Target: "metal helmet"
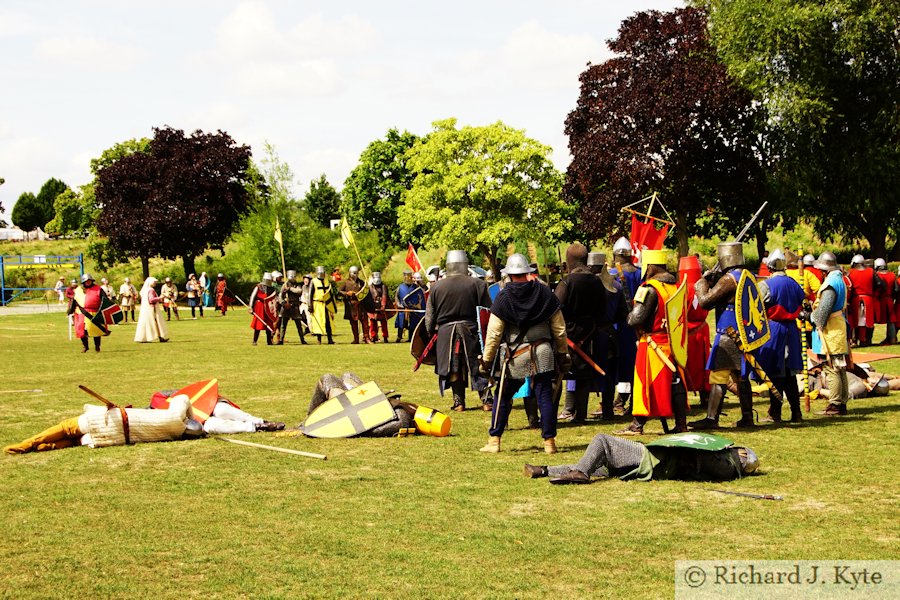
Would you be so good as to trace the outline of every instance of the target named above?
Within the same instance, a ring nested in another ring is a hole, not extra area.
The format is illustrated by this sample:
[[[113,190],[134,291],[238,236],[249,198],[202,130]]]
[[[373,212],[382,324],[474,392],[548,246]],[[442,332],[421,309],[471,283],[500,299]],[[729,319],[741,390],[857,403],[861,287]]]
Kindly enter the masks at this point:
[[[887,268],[886,262],[884,258],[879,258],[874,260],[874,268],[879,271],[888,269]]]
[[[81,283],[85,283],[88,281],[94,281],[94,278],[88,273],[84,273],[81,277]]]
[[[276,270],[271,273],[271,275],[273,279],[277,279],[284,276],[283,275],[281,272],[280,272]]]
[[[324,276],[326,271],[325,270],[324,266],[319,265],[321,266],[316,266],[315,271],[316,277],[320,277]]]
[[[412,280],[417,283],[422,281],[423,279],[421,272],[417,272],[412,275]]]
[[[286,274],[287,279],[289,280],[293,280],[296,278],[297,274],[296,270],[288,270]]]
[[[821,253],[814,266],[822,271],[829,272],[838,268],[836,256],[832,252],[826,251]]]
[[[217,274],[217,279],[224,279],[224,274],[220,272],[220,273]]]
[[[130,278],[126,277],[124,280],[125,283],[130,283]]]
[[[851,267],[857,265],[857,264],[861,265],[864,264],[864,257],[860,254],[858,254],[853,256],[850,263]]]
[[[172,281],[170,277],[166,277],[164,281],[166,282],[164,283],[171,283]]]
[[[632,248],[631,244],[627,238],[623,236],[618,239],[615,243],[613,247],[613,256],[625,256],[632,257]]]
[[[372,283],[375,285],[381,285],[382,281],[382,278],[381,273],[376,271],[372,273]]]
[[[505,268],[505,273],[508,275],[522,275],[534,272],[534,269],[530,266],[527,258],[523,255],[519,253],[515,253],[508,257]]]
[[[723,270],[744,265],[744,260],[741,242],[722,242],[717,245],[717,256],[720,266]]]
[[[272,281],[272,274],[268,272],[264,272],[262,277],[262,281]]]
[[[74,279],[73,278],[70,282],[70,285],[74,286],[77,285],[77,281]]]
[[[348,272],[350,276],[355,276],[359,273],[359,269],[358,267],[354,265],[349,268]]]
[[[447,252],[446,261],[446,270],[448,276],[459,275],[469,275],[468,269],[469,263],[468,258],[465,252],[461,250],[451,250]]]
[[[597,266],[604,266],[606,262],[606,254],[599,252],[588,252],[587,263],[588,267]]]
[[[745,447],[737,448],[742,468],[743,474],[747,475],[751,474],[757,470],[759,466],[759,459],[753,450]]]
[[[803,265],[806,266],[814,266],[815,262],[815,257],[811,254],[806,254],[803,258]]]
[[[781,249],[776,249],[771,252],[766,261],[767,264],[772,271],[781,271],[785,270],[786,264],[786,258]]]
[[[101,278],[101,283],[104,284],[108,284],[108,282],[107,278]]]

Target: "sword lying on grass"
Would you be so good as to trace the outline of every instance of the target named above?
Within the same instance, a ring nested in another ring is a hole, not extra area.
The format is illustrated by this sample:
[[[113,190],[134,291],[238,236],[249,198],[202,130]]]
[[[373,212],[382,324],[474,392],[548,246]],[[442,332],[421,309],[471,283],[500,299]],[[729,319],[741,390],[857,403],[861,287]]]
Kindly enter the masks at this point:
[[[766,494],[760,494],[746,493],[723,490],[714,489],[709,490],[713,492],[746,497],[756,499],[780,501],[784,500],[783,496],[778,495]]]

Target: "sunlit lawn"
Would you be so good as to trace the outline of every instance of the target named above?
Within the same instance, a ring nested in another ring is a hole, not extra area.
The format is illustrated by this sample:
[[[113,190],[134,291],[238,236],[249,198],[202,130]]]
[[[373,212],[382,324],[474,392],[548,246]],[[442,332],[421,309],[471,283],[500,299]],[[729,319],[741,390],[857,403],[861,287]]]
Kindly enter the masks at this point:
[[[453,436],[444,438],[318,440],[265,433],[241,435],[244,440],[327,454],[321,461],[228,444],[214,439],[100,449],[78,448],[46,453],[0,457],[0,505],[5,520],[0,545],[0,595],[11,598],[406,597],[536,598],[665,597],[672,595],[674,562],[679,559],[898,559],[898,413],[896,395],[850,403],[851,415],[839,419],[809,415],[803,426],[770,426],[751,431],[732,430],[739,411],[729,397],[724,435],[758,450],[763,475],[726,484],[604,481],[588,486],[554,486],[522,477],[522,463],[547,463],[537,432],[524,429],[524,412],[517,406],[500,455],[486,456],[477,451],[487,437],[488,415],[478,410],[453,415]],[[147,405],[151,392],[217,376],[221,392],[255,415],[296,426],[303,418],[315,380],[323,373],[350,370],[403,393],[404,399],[446,410],[429,367],[413,374],[407,345],[352,346],[342,323],[336,346],[298,345],[295,330],[284,347],[250,346],[249,317],[242,310],[227,316],[172,322],[170,344],[133,344],[133,325],[118,326],[99,353],[80,354],[80,343],[67,341],[63,314],[0,316],[0,356],[2,363],[0,446],[15,442],[79,412],[90,398],[75,388],[82,383],[120,404]],[[558,463],[576,461],[594,434],[620,428],[621,423],[560,428]],[[759,501],[709,492],[713,488],[783,495],[783,502]],[[874,363],[889,372],[900,373],[900,360]],[[658,423],[650,422],[648,440],[661,431]]]

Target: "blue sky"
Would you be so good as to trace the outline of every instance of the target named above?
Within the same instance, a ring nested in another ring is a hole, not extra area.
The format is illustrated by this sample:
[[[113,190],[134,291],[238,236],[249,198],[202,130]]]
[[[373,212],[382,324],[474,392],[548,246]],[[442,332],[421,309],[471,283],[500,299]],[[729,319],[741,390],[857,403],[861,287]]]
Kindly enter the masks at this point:
[[[0,189],[5,221],[21,192],[35,192],[50,177],[59,177],[73,187],[90,181],[89,160],[119,141],[152,135],[152,127],[168,125],[185,130],[227,131],[237,142],[251,145],[258,160],[267,141],[296,174],[296,193],[304,193],[310,181],[323,173],[339,189],[366,145],[393,127],[425,135],[435,120],[456,116],[461,125],[481,125],[501,120],[552,147],[555,165],[564,170],[569,158],[562,123],[578,97],[578,76],[588,62],[599,63],[610,56],[604,41],[614,36],[622,19],[642,9],[670,10],[684,3],[674,0],[595,1],[551,0],[426,2],[302,1],[127,0],[35,1],[4,0],[0,8],[0,177],[7,179]]]

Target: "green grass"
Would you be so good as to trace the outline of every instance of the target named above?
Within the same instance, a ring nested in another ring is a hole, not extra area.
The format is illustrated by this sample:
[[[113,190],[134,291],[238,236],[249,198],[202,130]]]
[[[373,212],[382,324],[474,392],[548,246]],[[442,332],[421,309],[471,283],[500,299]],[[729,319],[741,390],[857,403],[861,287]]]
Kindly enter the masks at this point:
[[[488,415],[480,411],[453,414],[453,436],[445,438],[319,440],[247,433],[242,439],[329,455],[326,462],[232,445],[212,439],[97,449],[81,448],[0,458],[0,509],[5,517],[0,552],[0,596],[13,598],[400,597],[497,598],[659,598],[673,595],[674,561],[684,559],[898,559],[897,395],[850,403],[851,415],[834,419],[810,415],[803,426],[763,427],[753,431],[724,430],[724,435],[756,449],[762,461],[762,476],[724,484],[604,481],[588,486],[555,486],[521,477],[522,463],[547,463],[537,432],[524,429],[524,412],[517,406],[500,455],[486,456],[477,451],[487,438]],[[435,376],[426,368],[415,374],[406,345],[351,346],[342,321],[336,346],[300,346],[293,335],[285,347],[250,346],[249,316],[241,310],[227,316],[172,322],[170,344],[134,344],[132,325],[120,326],[103,343],[103,352],[80,354],[78,341],[67,342],[63,314],[0,316],[0,351],[4,376],[1,390],[40,388],[43,394],[0,393],[0,445],[16,442],[79,412],[90,398],[75,388],[82,383],[118,403],[145,407],[152,392],[211,377],[219,378],[221,392],[253,414],[295,426],[303,419],[315,380],[323,373],[350,370],[404,394],[404,399],[446,410],[449,403],[437,395]],[[619,423],[560,428],[558,463],[575,462],[594,434],[622,427]],[[784,502],[767,502],[710,493],[708,487],[784,495]],[[900,360],[875,363],[889,372],[900,373]],[[731,426],[738,414],[731,397],[724,422]],[[658,423],[650,422],[648,432],[661,433]]]

